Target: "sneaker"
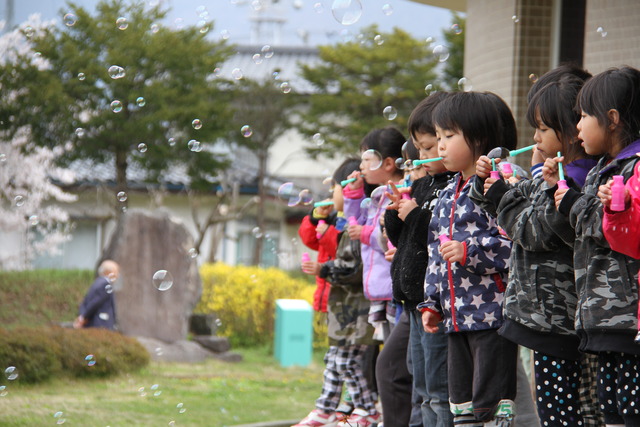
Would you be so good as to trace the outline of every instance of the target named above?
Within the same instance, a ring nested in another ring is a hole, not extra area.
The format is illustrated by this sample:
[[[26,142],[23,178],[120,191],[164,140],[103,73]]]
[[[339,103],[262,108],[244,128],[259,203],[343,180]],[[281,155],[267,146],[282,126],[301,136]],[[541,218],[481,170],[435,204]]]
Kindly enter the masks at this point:
[[[347,417],[353,412],[354,408],[353,404],[349,400],[349,402],[346,401],[342,403],[336,409],[336,413],[340,413],[337,415],[347,416]]]
[[[303,419],[298,423],[291,427],[318,427],[323,426],[330,427],[334,427],[338,424],[338,419],[335,413],[331,413],[327,414],[317,409],[314,409]]]
[[[338,423],[337,427],[368,427],[379,424],[382,420],[381,414],[377,413],[375,415],[371,415],[364,409],[356,408],[349,417],[349,418]]]

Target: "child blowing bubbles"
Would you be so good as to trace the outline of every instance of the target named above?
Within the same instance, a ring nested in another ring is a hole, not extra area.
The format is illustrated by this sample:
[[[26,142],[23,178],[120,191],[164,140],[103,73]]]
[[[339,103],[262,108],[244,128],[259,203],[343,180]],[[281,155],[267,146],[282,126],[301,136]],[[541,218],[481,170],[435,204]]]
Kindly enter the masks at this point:
[[[510,119],[496,107],[494,94],[470,92],[459,92],[449,95],[433,111],[439,153],[447,169],[458,173],[440,195],[436,203],[429,227],[431,232],[428,248],[429,259],[425,284],[425,301],[419,305],[422,315],[423,326],[427,332],[438,332],[438,323],[443,319],[448,337],[448,372],[450,407],[456,424],[478,425],[495,419],[509,426],[514,414],[513,403],[516,393],[517,345],[499,336],[496,331],[502,324],[502,300],[509,264],[511,242],[500,234],[494,220],[472,202],[468,196],[475,177],[475,164],[481,153],[487,152],[497,144],[504,120]],[[449,240],[439,245],[438,236],[444,234]]]
[[[576,329],[581,338],[580,349],[598,354],[598,397],[607,424],[640,425],[640,405],[637,398],[640,393],[640,345],[633,342],[638,328],[638,276],[639,261],[611,249],[603,234],[603,204],[609,200],[608,181],[615,175],[622,175],[626,180],[632,175],[640,147],[640,71],[629,67],[610,69],[590,79],[582,88],[578,102],[582,117],[577,126],[586,154],[604,156],[590,172],[581,193],[573,189],[559,189],[555,186],[558,180],[558,164],[563,158],[546,159],[542,174],[549,185],[559,212],[567,217],[575,229],[574,260],[578,298],[576,314]]]

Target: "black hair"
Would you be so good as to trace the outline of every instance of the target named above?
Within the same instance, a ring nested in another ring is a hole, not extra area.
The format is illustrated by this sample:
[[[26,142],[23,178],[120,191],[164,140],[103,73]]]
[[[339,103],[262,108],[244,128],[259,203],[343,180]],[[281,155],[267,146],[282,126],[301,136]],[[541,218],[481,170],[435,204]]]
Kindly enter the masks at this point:
[[[616,130],[620,132],[622,146],[627,146],[640,137],[640,71],[627,65],[619,68],[611,68],[593,77],[586,82],[580,92],[578,99],[578,107],[588,115],[596,117],[599,124],[606,129],[607,134],[612,133],[609,129],[610,121],[608,112],[613,109],[618,111],[620,119]]]
[[[342,162],[336,169],[333,174],[332,177],[334,184],[338,184],[342,181],[346,179],[353,171],[358,171],[361,160],[357,158],[353,157],[349,157]]]
[[[565,63],[549,71],[538,78],[532,86],[527,95],[527,101],[529,105],[533,97],[538,91],[550,83],[560,80],[563,76],[570,75],[584,81],[588,80],[593,75],[576,64],[570,63]]]
[[[576,126],[580,119],[580,113],[576,107],[576,103],[580,89],[589,78],[590,74],[586,72],[579,75],[573,72],[561,73],[553,69],[553,80],[549,78],[545,79],[548,83],[544,86],[538,87],[536,93],[529,98],[529,103],[526,115],[528,121],[532,127],[537,128],[541,125],[536,118],[539,116],[541,123],[553,130],[563,146],[562,153],[567,164],[579,158],[587,157],[583,147],[577,141],[578,130]]]
[[[424,99],[414,108],[409,117],[408,122],[408,130],[411,137],[415,137],[418,133],[424,134],[426,133],[435,135],[435,127],[432,118],[432,113],[435,106],[443,100],[449,93],[438,91],[433,93]]]
[[[415,146],[412,139],[410,138],[403,144],[402,151],[402,157],[404,161],[409,160],[415,160],[419,159],[420,155],[419,150]]]
[[[361,151],[372,149],[380,153],[383,159],[390,157],[395,160],[397,158],[402,156],[402,146],[407,141],[400,131],[393,127],[385,127],[370,131],[362,140],[360,144]]]
[[[481,155],[496,147],[515,148],[517,141],[515,122],[509,108],[501,98],[493,93],[467,92],[454,92],[443,99],[435,108],[433,112],[433,121],[439,127],[446,130],[454,130],[462,133],[473,154],[476,159]]]

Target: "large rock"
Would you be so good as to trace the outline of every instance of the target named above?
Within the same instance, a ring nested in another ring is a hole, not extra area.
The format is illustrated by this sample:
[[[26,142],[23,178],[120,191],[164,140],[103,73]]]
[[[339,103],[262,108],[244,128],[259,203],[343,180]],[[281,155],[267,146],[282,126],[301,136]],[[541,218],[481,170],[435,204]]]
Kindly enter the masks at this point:
[[[185,340],[187,336],[190,316],[201,295],[202,287],[196,261],[190,257],[188,252],[193,246],[193,238],[184,225],[173,219],[165,212],[150,213],[132,209],[124,215],[113,234],[104,255],[106,259],[112,259],[119,263],[121,270],[120,278],[121,286],[115,285],[116,312],[118,328],[124,335],[154,338],[169,343]],[[168,289],[161,291],[154,284],[153,275],[160,270],[166,270],[173,278],[173,283],[169,288],[167,281],[162,285]]]

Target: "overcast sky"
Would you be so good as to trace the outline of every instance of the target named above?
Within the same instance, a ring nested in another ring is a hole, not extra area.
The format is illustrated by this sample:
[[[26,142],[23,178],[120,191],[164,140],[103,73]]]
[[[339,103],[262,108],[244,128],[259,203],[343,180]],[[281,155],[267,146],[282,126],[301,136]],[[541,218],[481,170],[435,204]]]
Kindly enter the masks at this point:
[[[389,31],[394,27],[401,27],[417,38],[436,37],[440,40],[443,27],[447,28],[452,24],[450,10],[420,4],[405,0],[351,0],[356,13],[361,9],[361,16],[352,25],[345,25],[337,20],[332,12],[333,0],[278,0],[280,13],[274,16],[283,17],[286,21],[281,30],[281,45],[301,45],[306,35],[308,45],[331,44],[356,35],[363,26],[377,23],[382,31]],[[260,10],[260,0],[147,0],[146,4],[159,4],[171,9],[166,24],[170,26],[185,25],[197,25],[203,17],[214,25],[209,35],[214,38],[227,37],[229,42],[236,44],[248,44],[252,41],[258,43],[273,43],[264,32],[261,36],[263,40],[252,40],[252,24],[250,17],[257,14],[256,9]],[[40,13],[44,19],[60,18],[60,12],[69,9],[64,0],[14,0],[14,24],[18,24],[26,20],[30,14]],[[75,0],[75,2],[93,12],[98,0]],[[1,19],[6,20],[8,0],[0,0]],[[269,0],[262,0],[263,5]],[[344,3],[349,0],[339,0]]]

